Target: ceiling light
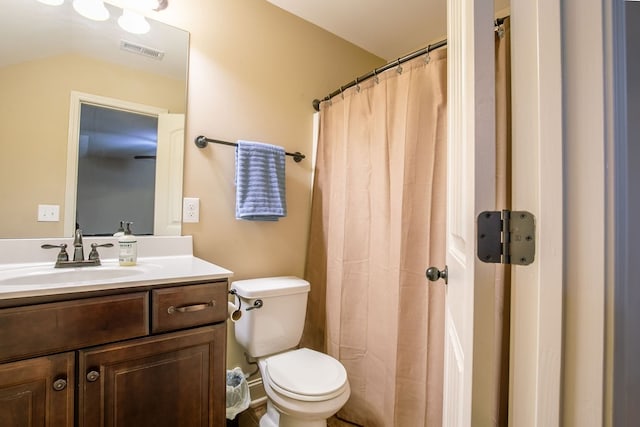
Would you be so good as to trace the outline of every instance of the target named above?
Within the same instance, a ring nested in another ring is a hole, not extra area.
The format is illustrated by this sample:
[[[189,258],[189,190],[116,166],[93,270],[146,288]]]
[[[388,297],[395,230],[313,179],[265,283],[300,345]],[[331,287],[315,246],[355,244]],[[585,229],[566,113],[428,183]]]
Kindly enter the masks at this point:
[[[78,13],[87,18],[98,21],[103,21],[109,19],[109,12],[106,8],[102,0],[73,0],[73,7]]]
[[[125,30],[131,33],[136,34],[143,34],[147,33],[150,29],[150,25],[143,15],[124,8],[122,16],[119,17],[118,22],[119,26]]]
[[[37,0],[40,2],[44,4],[55,6],[57,6],[63,4],[64,0]]]

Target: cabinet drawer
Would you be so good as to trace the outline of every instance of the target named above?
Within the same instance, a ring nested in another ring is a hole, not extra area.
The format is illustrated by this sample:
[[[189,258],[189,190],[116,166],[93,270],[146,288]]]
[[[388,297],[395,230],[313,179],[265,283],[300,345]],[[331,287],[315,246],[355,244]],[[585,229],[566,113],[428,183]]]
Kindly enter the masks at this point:
[[[227,286],[226,282],[216,282],[205,284],[152,290],[152,333],[173,330],[225,321],[226,316]]]
[[[36,355],[55,353],[147,335],[148,331],[148,293],[142,292],[116,296],[100,297],[54,303],[4,309],[0,311],[0,362]]]

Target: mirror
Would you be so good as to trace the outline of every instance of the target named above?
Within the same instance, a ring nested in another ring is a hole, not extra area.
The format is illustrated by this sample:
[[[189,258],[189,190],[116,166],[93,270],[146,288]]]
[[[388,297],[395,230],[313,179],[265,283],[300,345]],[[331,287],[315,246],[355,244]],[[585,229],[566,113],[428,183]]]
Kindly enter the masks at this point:
[[[0,198],[4,208],[0,213],[0,238],[60,237],[71,235],[64,222],[75,217],[75,203],[70,203],[67,182],[77,179],[77,170],[71,170],[68,165],[74,157],[77,163],[79,130],[73,128],[73,116],[78,93],[100,99],[117,100],[125,105],[142,105],[184,116],[186,108],[186,84],[189,38],[188,32],[148,19],[151,31],[142,35],[128,33],[118,26],[117,21],[123,10],[105,2],[111,16],[105,21],[92,21],[76,13],[69,0],[58,6],[49,6],[34,0],[3,0],[4,11],[0,16],[0,91],[2,98],[0,105],[0,142],[2,149],[0,160]],[[174,222],[156,234],[180,234],[181,184],[156,179],[156,185],[170,185],[170,190],[157,191],[165,200],[155,200],[155,209],[165,209]],[[174,163],[182,170],[182,151],[170,147],[161,149],[158,141],[157,162],[169,170],[176,170]],[[116,231],[119,224],[102,224]],[[77,187],[70,191],[76,196]],[[123,188],[112,188],[115,193]]]

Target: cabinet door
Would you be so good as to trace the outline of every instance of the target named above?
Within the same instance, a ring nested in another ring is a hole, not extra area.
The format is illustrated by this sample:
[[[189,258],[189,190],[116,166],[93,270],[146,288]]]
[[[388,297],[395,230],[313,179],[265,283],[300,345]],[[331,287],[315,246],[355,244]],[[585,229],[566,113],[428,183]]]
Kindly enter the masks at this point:
[[[70,427],[74,425],[73,414],[74,406],[74,369],[75,361],[73,352],[24,360],[12,363],[0,364],[0,426],[9,427],[45,426],[50,427]]]
[[[165,426],[216,427],[225,425],[225,400],[226,396],[225,357],[226,324],[222,324],[117,343],[79,351],[79,427],[109,427],[160,427]]]

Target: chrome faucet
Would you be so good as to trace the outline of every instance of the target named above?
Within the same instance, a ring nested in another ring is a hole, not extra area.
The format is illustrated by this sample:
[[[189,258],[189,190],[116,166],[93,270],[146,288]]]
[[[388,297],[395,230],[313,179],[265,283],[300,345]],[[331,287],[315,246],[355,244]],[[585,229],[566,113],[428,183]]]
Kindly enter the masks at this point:
[[[74,249],[73,261],[76,262],[80,261],[84,261],[83,241],[82,238],[82,229],[76,229],[75,232],[74,239],[73,243]]]

